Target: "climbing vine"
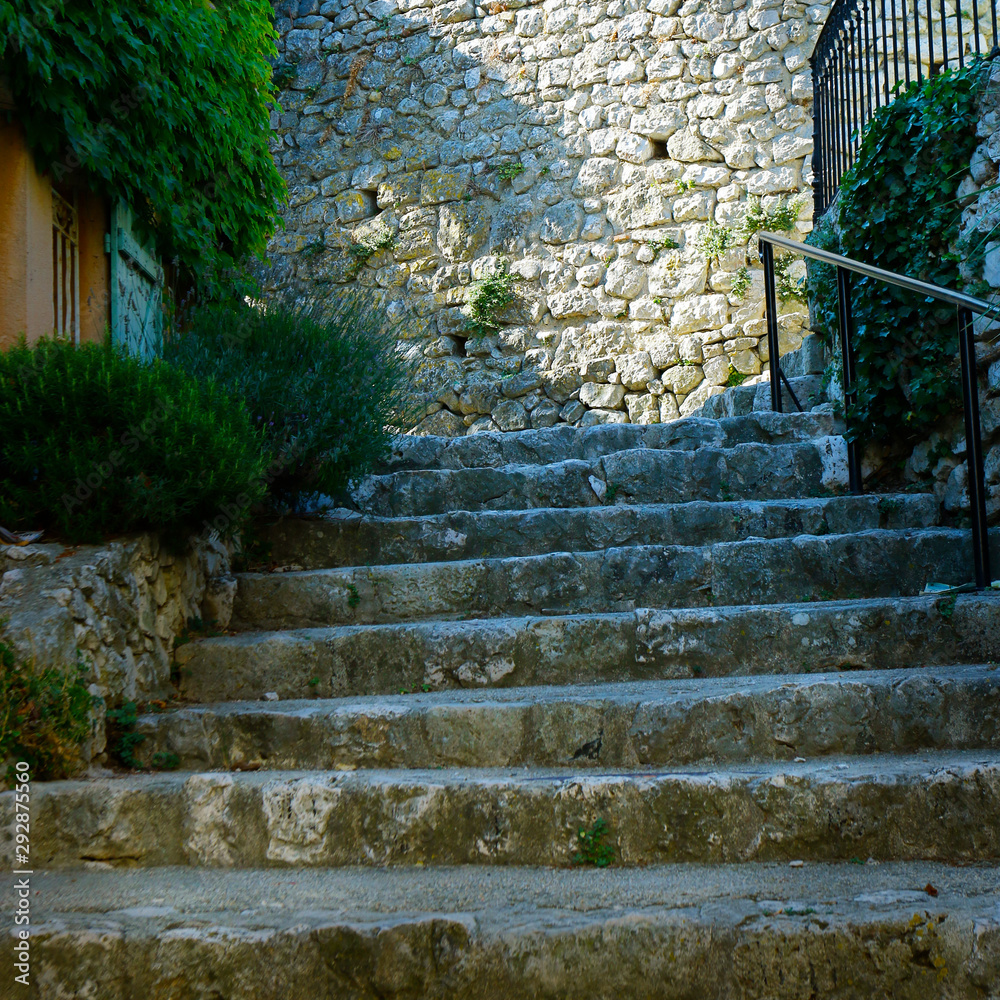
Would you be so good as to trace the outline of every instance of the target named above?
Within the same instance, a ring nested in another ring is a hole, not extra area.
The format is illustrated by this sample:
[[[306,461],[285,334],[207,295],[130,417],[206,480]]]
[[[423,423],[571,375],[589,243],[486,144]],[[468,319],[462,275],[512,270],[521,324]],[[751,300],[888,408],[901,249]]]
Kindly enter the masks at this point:
[[[959,222],[961,210],[956,193],[976,145],[976,104],[983,66],[980,62],[912,84],[892,104],[877,111],[866,131],[854,167],[843,177],[837,200],[807,242],[879,267],[948,287],[960,286]],[[847,412],[850,435],[877,441],[909,441],[923,436],[943,417],[958,407],[957,336],[954,308],[855,274],[852,301],[856,332],[857,395]],[[835,268],[820,264],[809,266],[809,285],[814,328],[828,338],[838,329]]]
[[[140,224],[156,237],[158,250],[204,283],[248,254],[261,253],[278,219],[277,210],[285,189],[269,152],[269,106],[275,97],[271,63],[276,53],[272,6],[265,0],[176,3],[165,0],[96,4],[70,0],[42,0],[29,4],[0,0],[0,74],[8,80],[20,120],[38,164],[58,182],[81,171],[87,183],[111,197],[123,197],[137,214]]]

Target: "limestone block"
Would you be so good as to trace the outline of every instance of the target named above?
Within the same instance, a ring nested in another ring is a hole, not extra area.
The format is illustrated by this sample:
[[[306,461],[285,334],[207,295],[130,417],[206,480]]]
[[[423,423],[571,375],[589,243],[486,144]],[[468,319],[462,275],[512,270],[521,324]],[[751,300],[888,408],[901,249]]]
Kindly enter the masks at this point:
[[[549,310],[554,318],[563,318],[573,316],[588,316],[595,315],[598,311],[597,299],[594,292],[588,288],[577,287],[566,292],[555,293],[548,296],[546,301]]]
[[[686,196],[678,198],[674,201],[673,208],[674,220],[678,222],[699,221],[711,219],[715,201],[714,192],[708,192],[698,191]]]
[[[708,270],[708,261],[701,260],[679,267],[672,259],[660,257],[648,270],[648,285],[650,294],[655,297],[665,297],[678,298],[682,296],[701,293],[706,285]]]
[[[664,423],[680,418],[679,408],[675,396],[670,393],[666,393],[659,398],[660,422]]]
[[[619,423],[628,423],[629,419],[628,414],[621,410],[598,409],[590,409],[585,413],[580,421],[580,426],[585,428],[602,424]]]
[[[618,409],[622,404],[626,391],[623,386],[589,382],[583,384],[580,389],[580,402],[589,407],[597,407],[611,410]]]
[[[607,71],[607,82],[609,86],[616,87],[645,79],[645,69],[641,60],[634,57],[627,60],[609,63]]]
[[[645,389],[647,384],[656,378],[656,369],[652,363],[649,353],[644,351],[625,354],[616,359],[616,365],[621,384],[630,389],[636,390]]]
[[[504,396],[510,399],[522,397],[542,386],[543,382],[542,373],[536,369],[529,369],[510,378],[504,379],[501,385],[501,390]]]
[[[696,365],[682,365],[678,364],[664,371],[660,379],[665,388],[677,395],[685,395],[689,393],[704,380],[704,376],[700,367]]]
[[[698,330],[719,329],[728,321],[728,302],[725,296],[721,294],[693,296],[674,305],[671,316],[671,329],[674,334],[682,334]]]
[[[532,428],[538,429],[553,426],[557,423],[559,419],[560,409],[559,405],[551,400],[545,399],[532,409],[530,416],[530,423]]]
[[[702,368],[705,378],[706,383],[715,386],[723,386],[728,382],[730,364],[728,356],[724,355],[719,355],[708,360],[703,363]]]
[[[540,239],[546,244],[563,244],[571,242],[579,237],[584,214],[579,204],[574,201],[563,201],[548,209],[543,216],[540,231]]]
[[[556,370],[543,373],[543,379],[544,391],[550,399],[559,404],[565,404],[574,392],[582,386],[582,377],[578,369],[568,368],[561,368]]]
[[[501,431],[515,431],[527,429],[529,425],[528,413],[520,401],[512,399],[504,399],[495,406],[492,411],[492,419]]]
[[[450,1],[434,5],[434,20],[436,24],[450,24],[470,20],[475,17],[475,5],[473,0],[448,0]]]
[[[628,132],[620,139],[616,147],[616,155],[622,160],[635,164],[641,164],[648,160],[653,154],[653,145],[649,139],[636,133]]]
[[[349,190],[337,195],[334,199],[335,212],[339,221],[346,224],[364,219],[372,215],[375,207],[375,198],[366,191]]]
[[[730,355],[730,362],[735,370],[746,375],[755,375],[760,373],[761,367],[760,361],[758,357],[753,351],[747,349],[737,351]]]
[[[705,384],[701,385],[685,397],[679,408],[680,416],[685,417],[690,415],[698,410],[713,396],[724,392],[722,386]]]
[[[613,159],[602,157],[591,157],[584,161],[572,186],[572,193],[578,197],[586,197],[604,194],[612,185],[619,164]]]
[[[587,411],[585,405],[578,400],[570,400],[564,405],[560,411],[560,419],[571,424],[576,424]]]
[[[429,170],[424,173],[421,185],[420,198],[421,205],[434,205],[449,201],[459,201],[467,190],[472,176],[471,166],[463,165],[455,167]]]
[[[698,136],[688,131],[674,133],[667,141],[667,146],[670,156],[683,162],[723,161],[723,155]]]
[[[491,220],[488,211],[480,202],[456,202],[441,206],[437,236],[437,244],[445,258],[451,261],[472,261],[475,251],[484,244],[489,233]]]
[[[646,276],[643,268],[625,259],[619,259],[609,266],[605,281],[605,288],[608,293],[620,298],[629,299],[635,298],[642,291]]]
[[[609,220],[624,231],[661,226],[672,221],[672,199],[666,191],[653,187],[640,177],[633,182],[607,195],[607,213]]]
[[[632,115],[629,125],[631,132],[658,141],[667,141],[675,132],[687,125],[687,117],[680,108],[669,104],[664,104],[649,108],[641,112]]]
[[[644,297],[633,300],[629,305],[628,314],[630,319],[635,320],[662,320],[664,313],[663,306],[653,298]]]
[[[625,397],[625,403],[630,422],[634,424],[651,424],[660,422],[660,407],[659,398],[648,393],[628,393]]]
[[[665,369],[676,365],[680,358],[677,342],[665,333],[659,332],[651,334],[643,334],[636,344],[649,354],[651,362],[657,369]]]

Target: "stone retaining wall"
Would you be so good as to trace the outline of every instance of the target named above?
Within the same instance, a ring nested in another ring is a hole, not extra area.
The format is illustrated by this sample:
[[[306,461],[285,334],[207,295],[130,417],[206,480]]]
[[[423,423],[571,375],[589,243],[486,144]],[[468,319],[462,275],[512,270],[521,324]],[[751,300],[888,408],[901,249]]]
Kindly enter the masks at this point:
[[[170,553],[154,536],[143,535],[102,545],[68,548],[58,543],[0,547],[0,622],[5,639],[13,645],[20,657],[40,667],[73,667],[79,652],[91,669],[91,692],[103,702],[95,712],[95,733],[90,756],[97,756],[104,751],[104,717],[106,709],[128,701],[167,696],[174,691],[170,684],[175,639],[182,634],[193,616],[227,625],[235,591],[227,549],[218,542],[196,538],[182,555]]]
[[[654,422],[692,413],[720,389],[766,370],[761,270],[740,227],[753,198],[768,213],[799,197],[798,235],[810,231],[811,82],[807,61],[829,7],[785,0],[644,0],[497,0],[478,7],[472,0],[296,0],[279,4],[281,107],[272,117],[276,158],[290,188],[285,230],[272,243],[273,282],[319,292],[348,284],[380,290],[391,318],[403,319],[407,349],[419,365],[412,398],[417,433],[462,434],[468,431],[611,422]],[[501,311],[495,331],[472,323],[470,305],[489,278],[509,273],[517,299]],[[782,351],[798,348],[808,315],[794,298],[782,308]]]

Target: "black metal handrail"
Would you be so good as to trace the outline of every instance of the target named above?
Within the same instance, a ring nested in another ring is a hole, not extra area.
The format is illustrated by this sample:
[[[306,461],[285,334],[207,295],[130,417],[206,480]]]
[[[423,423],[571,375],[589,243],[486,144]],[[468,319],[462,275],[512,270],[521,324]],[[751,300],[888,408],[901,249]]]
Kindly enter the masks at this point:
[[[825,211],[834,197],[844,173],[853,164],[864,129],[879,107],[890,104],[900,87],[955,66],[963,67],[968,59],[995,53],[1000,42],[996,0],[835,0],[811,58],[814,96],[814,127],[813,180],[816,216]]]
[[[870,265],[769,232],[760,232],[758,236],[765,277],[765,309],[770,371],[770,386],[772,410],[782,412],[781,384],[784,376],[780,369],[774,262],[774,246],[837,267],[838,311],[845,411],[855,390],[856,379],[853,348],[854,328],[850,289],[850,276],[852,272],[956,306],[968,466],[968,478],[976,587],[982,589],[990,585],[990,560],[985,500],[986,496],[974,334],[974,314],[1000,319],[1000,307],[979,298]],[[857,440],[847,440],[849,488],[854,495],[863,493],[860,452]]]

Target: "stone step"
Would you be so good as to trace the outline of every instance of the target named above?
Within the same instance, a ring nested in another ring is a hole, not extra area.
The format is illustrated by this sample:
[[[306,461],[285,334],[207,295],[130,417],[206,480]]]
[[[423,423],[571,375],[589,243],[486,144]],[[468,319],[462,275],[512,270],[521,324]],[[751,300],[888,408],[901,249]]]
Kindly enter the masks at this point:
[[[730,388],[723,393],[709,398],[697,413],[698,417],[719,420],[745,417],[763,412],[771,413],[770,380],[765,380],[758,383]],[[805,376],[791,377],[785,374],[800,405],[808,412],[812,407],[828,403],[828,395],[821,375],[813,374]],[[790,415],[796,413],[794,401],[788,391],[787,387],[782,384],[782,408]]]
[[[570,769],[477,769],[162,773],[35,784],[32,789],[31,853],[36,868],[64,868],[95,860],[129,867],[177,864],[218,867],[463,864],[570,865],[579,846],[578,834],[603,820],[610,830],[607,843],[623,864],[863,859],[974,862],[1000,857],[1000,751],[978,750],[854,757],[730,766],[709,770],[678,766],[669,770],[588,772]],[[0,857],[12,869],[13,794],[0,796]]]
[[[768,410],[735,419],[704,419],[692,417],[661,424],[610,424],[581,429],[566,425],[518,432],[485,432],[457,438],[402,435],[395,437],[390,455],[383,464],[382,472],[424,469],[498,468],[509,465],[546,465],[571,460],[593,462],[610,453],[639,448],[690,450],[703,447],[725,448],[746,443],[772,444],[802,442],[844,433],[843,421],[824,413],[773,413]]]
[[[136,731],[144,737],[135,754],[147,766],[166,755],[183,770],[401,768],[536,766],[626,767],[811,758],[832,754],[908,752],[924,749],[1000,749],[1000,668],[990,665],[810,675],[546,687],[285,702],[237,702],[188,707],[141,717]]]
[[[355,998],[480,1000],[484,997],[676,1000],[780,1000],[887,997],[897,1000],[985,1000],[1000,978],[1000,924],[997,919],[997,867],[912,863],[688,866],[570,870],[527,868],[341,869],[220,871],[180,868],[36,873],[32,879],[32,988],[14,983],[13,945],[0,949],[0,999],[79,996],[82,981],[98,1000],[237,998],[244,1000]]]
[[[934,597],[659,610],[642,609],[629,613],[420,622],[377,626],[348,626],[246,634],[195,641],[175,650],[182,696],[193,702],[216,702],[262,698],[268,692],[284,699],[390,694],[406,691],[613,682],[632,680],[795,673],[930,666],[1000,660],[1000,596],[961,595],[956,598]]]
[[[543,507],[591,507],[609,503],[681,503],[694,500],[727,501],[737,499],[759,500],[824,495],[847,487],[846,444],[841,436],[828,436],[806,443],[776,444],[745,443],[728,448],[702,447],[695,450],[634,449],[610,453],[588,461],[573,459],[545,465],[506,465],[502,467],[412,470],[367,477],[352,491],[352,501],[361,512],[388,517],[438,514],[456,510],[521,510]]]
[[[239,575],[231,626],[236,630],[314,627],[339,624],[383,623],[430,618],[629,611],[641,606],[664,608],[915,595],[930,581],[965,583],[973,575],[969,531],[933,528],[898,531],[871,530],[854,534],[747,540],[704,546],[626,546],[597,551],[407,565],[403,564]],[[1000,556],[1000,532],[993,532],[994,547]]]
[[[522,511],[458,511],[447,514],[405,518],[368,517],[345,509],[323,519],[289,518],[257,529],[271,564],[309,569],[349,566],[460,560],[566,551],[584,551],[648,543],[698,545],[755,537],[778,537],[850,533],[874,528],[893,529],[928,527],[938,524],[939,504],[933,494],[897,494],[718,503],[624,505],[578,508],[550,508]]]

